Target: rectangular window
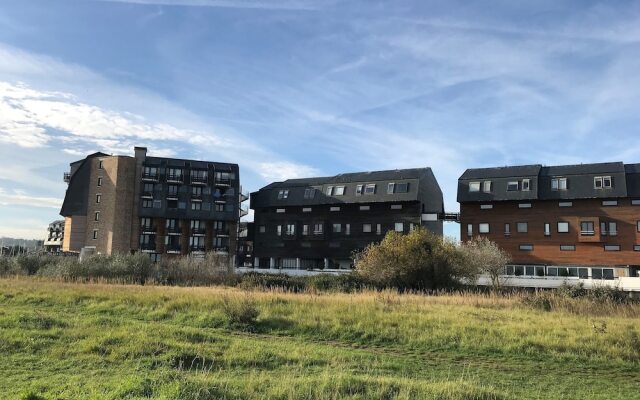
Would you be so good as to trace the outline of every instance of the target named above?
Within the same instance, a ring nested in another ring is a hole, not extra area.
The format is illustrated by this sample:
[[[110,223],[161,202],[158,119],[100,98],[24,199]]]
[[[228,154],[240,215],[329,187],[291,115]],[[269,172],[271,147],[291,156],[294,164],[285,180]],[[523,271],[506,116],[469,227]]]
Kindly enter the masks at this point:
[[[609,235],[612,236],[616,236],[618,232],[617,229],[617,223],[615,222],[609,222],[608,226],[609,228]]]
[[[94,217],[94,221],[99,221],[100,216],[100,212],[95,212]]]
[[[166,172],[167,176],[166,177],[167,181],[182,181],[183,172],[182,168],[167,168]]]
[[[518,207],[522,209],[528,208],[532,208],[532,204],[530,203],[520,203],[519,202]]]
[[[573,205],[573,203],[571,202],[559,202],[559,207],[572,207]]]
[[[304,194],[304,199],[313,199],[315,195],[315,189],[313,188],[306,188]]]
[[[505,223],[504,226],[504,232],[505,236],[510,236],[511,234],[510,227],[510,223]]]
[[[333,186],[330,186],[326,187],[326,188],[325,192],[327,196],[331,196],[333,195],[333,191],[334,187]]]
[[[376,227],[376,234],[381,235],[382,233],[382,229],[381,224],[377,224]]]
[[[359,210],[362,211],[368,211],[370,210],[370,206],[368,205],[363,205],[359,207]]]
[[[636,224],[637,232],[639,232],[640,234],[640,221],[637,221]]]
[[[202,208],[202,203],[200,202],[191,202],[191,210],[201,210]]]
[[[404,224],[401,222],[396,222],[394,228],[395,231],[398,232],[404,232]]]
[[[481,204],[480,207],[481,210],[493,209],[493,205],[491,204]]]
[[[99,160],[98,167],[99,169],[103,169],[103,160]]]
[[[372,229],[372,225],[370,224],[363,224],[363,233],[371,233]]]
[[[278,208],[277,210],[276,208],[276,213],[285,213],[285,209],[283,208]]]
[[[518,181],[510,181],[512,182],[508,182],[507,187],[507,191],[518,191],[519,189],[519,185]]]
[[[469,185],[469,192],[478,192],[480,191],[480,187],[481,183],[479,182],[470,182]]]
[[[345,235],[350,235],[350,224],[345,224]]]
[[[530,189],[530,179],[523,179],[522,182],[522,191],[529,191]]]
[[[605,189],[609,189],[612,188],[612,180],[611,176],[604,176],[603,179],[603,186]]]
[[[567,222],[558,222],[557,225],[557,229],[558,233],[568,233],[569,231],[569,223]]]
[[[144,194],[147,194],[152,195],[154,190],[154,184],[152,183],[144,183],[143,190]]]
[[[282,225],[278,225],[277,224],[276,229],[277,236],[282,236]]]
[[[636,206],[640,206],[640,199],[632,199],[631,202],[632,205]]]
[[[487,193],[491,192],[492,186],[492,182],[490,181],[484,181],[483,184],[483,192]]]
[[[286,225],[286,235],[289,236],[295,236],[296,226],[295,224],[290,223]]]
[[[634,245],[633,249],[635,250],[633,251],[640,252],[640,245]]]
[[[517,225],[517,232],[520,233],[527,233],[528,231],[528,223],[526,222],[518,222]]]
[[[473,234],[473,226],[472,224],[468,224],[467,227],[467,236],[471,237]]]
[[[283,190],[279,190],[278,195],[278,199],[287,199],[288,197],[289,190],[287,189]]]
[[[153,200],[149,199],[143,199],[142,202],[142,207],[145,208],[153,208]]]
[[[575,245],[560,245],[560,250],[563,251],[575,251],[576,249]]]
[[[604,245],[604,250],[607,251],[620,251],[621,248],[620,245]]]
[[[387,194],[392,194],[394,193],[395,183],[388,183],[387,190]]]
[[[97,181],[97,185],[98,187],[102,186],[103,179],[102,177],[98,177]]]
[[[340,224],[334,224],[332,225],[333,233],[341,233],[342,229],[342,225]]]
[[[100,203],[101,201],[101,194],[96,194],[96,203]]]
[[[363,190],[363,186],[364,185],[360,184],[356,186],[356,195],[362,195]]]
[[[534,247],[532,244],[522,244],[520,245],[519,246],[519,250],[522,251],[533,251]]]
[[[603,178],[601,177],[594,177],[594,188],[597,189],[603,189]]]
[[[203,194],[202,187],[200,186],[193,186],[192,189],[192,197],[196,197],[197,198],[202,197],[202,192]]]
[[[366,195],[370,195],[375,194],[376,184],[367,184],[365,187],[364,194]]]
[[[312,208],[308,207],[306,208],[302,208],[302,212],[312,212]]]
[[[214,207],[214,211],[219,212],[224,212],[225,210],[225,205],[223,204],[215,204]]]
[[[168,190],[167,194],[169,197],[173,197],[177,196],[178,192],[178,185],[168,185]]]
[[[266,226],[264,225],[260,225],[259,228],[259,233],[265,233],[266,231]]]
[[[331,208],[330,206],[330,211],[333,212],[337,212],[341,210],[342,209],[338,206],[332,206]]]
[[[604,200],[603,202],[602,200],[602,205],[605,206],[616,206],[618,205],[618,201],[616,200]]]
[[[322,235],[323,233],[323,224],[321,223],[317,223],[315,224],[314,225],[314,235]]]
[[[478,227],[479,234],[480,233],[485,233],[483,234],[489,233],[489,224],[487,223],[480,223]]]
[[[409,189],[409,183],[405,182],[403,183],[396,183],[395,188],[395,193],[408,193]]]
[[[566,190],[567,188],[567,178],[553,178],[551,181],[551,186],[552,190]]]
[[[594,226],[594,222],[588,221],[584,221],[580,223],[581,227],[581,235],[584,236],[591,236],[595,235]]]
[[[309,235],[309,225],[305,224],[302,227],[302,235],[305,236]]]
[[[544,226],[544,235],[546,236],[550,236],[551,234],[550,228],[550,224],[549,223],[545,223]]]
[[[390,209],[394,210],[398,210],[402,209],[402,205],[398,204],[392,204],[390,207]]]
[[[343,196],[345,192],[345,186],[339,186],[335,187],[335,196]]]
[[[93,239],[96,240],[98,236],[98,230],[93,230]]]

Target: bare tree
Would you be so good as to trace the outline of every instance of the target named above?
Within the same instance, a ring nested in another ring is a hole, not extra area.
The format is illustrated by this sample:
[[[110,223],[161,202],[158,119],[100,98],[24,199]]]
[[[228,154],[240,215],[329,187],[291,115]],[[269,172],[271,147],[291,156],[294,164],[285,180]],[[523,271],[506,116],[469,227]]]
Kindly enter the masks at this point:
[[[511,262],[511,258],[509,254],[497,246],[497,244],[485,237],[478,237],[464,244],[461,249],[464,255],[464,261],[468,268],[488,275],[491,281],[491,285],[494,290],[499,290],[502,285],[501,277],[504,273],[506,265]]]

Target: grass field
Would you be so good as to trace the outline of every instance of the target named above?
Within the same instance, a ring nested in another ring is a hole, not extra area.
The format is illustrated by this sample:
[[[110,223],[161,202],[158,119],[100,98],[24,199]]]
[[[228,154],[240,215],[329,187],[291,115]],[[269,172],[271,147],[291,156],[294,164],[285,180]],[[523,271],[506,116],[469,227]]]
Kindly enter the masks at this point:
[[[584,300],[573,300],[546,312],[523,304],[521,296],[501,297],[468,294],[435,296],[402,295],[371,292],[355,294],[292,294],[276,292],[246,292],[231,288],[192,288],[61,283],[24,278],[0,279],[0,397],[10,399],[341,399],[632,399],[640,397],[640,305],[595,305]],[[260,312],[256,322],[246,326],[230,325],[224,310],[224,301],[253,303]]]

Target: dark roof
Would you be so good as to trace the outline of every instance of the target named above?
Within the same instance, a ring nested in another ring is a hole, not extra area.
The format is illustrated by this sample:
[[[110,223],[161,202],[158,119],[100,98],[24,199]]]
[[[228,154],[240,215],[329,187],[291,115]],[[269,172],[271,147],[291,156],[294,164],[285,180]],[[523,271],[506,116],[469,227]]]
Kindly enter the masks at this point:
[[[473,179],[496,178],[521,177],[532,176],[538,175],[542,166],[538,164],[533,165],[511,166],[487,168],[468,169],[461,175],[460,179],[464,180]]]
[[[262,189],[298,187],[301,186],[311,186],[329,184],[351,183],[356,182],[370,182],[394,180],[413,179],[418,179],[431,168],[425,168],[403,169],[365,172],[347,173],[324,177],[317,177],[297,179],[291,179],[280,182],[273,182]]]
[[[629,174],[640,174],[640,163],[636,164],[625,164],[625,172]]]
[[[552,166],[543,167],[541,171],[541,175],[546,176],[579,175],[586,175],[610,173],[624,173],[625,169],[623,162],[610,162],[608,163],[578,164],[574,165]]]

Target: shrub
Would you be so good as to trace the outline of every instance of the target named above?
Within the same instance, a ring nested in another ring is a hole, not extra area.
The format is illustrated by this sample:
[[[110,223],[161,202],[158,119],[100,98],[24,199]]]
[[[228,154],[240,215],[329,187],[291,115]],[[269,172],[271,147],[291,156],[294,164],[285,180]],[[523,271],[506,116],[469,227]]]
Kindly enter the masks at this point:
[[[246,273],[241,276],[240,287],[244,289],[261,289],[265,290],[280,289],[297,293],[306,290],[306,283],[305,278],[299,277],[294,277],[283,274],[272,275],[274,274],[252,273]]]
[[[322,274],[311,276],[306,278],[306,288],[309,289],[319,291],[342,292],[353,292],[364,288],[366,284],[363,279],[356,274],[352,273],[347,273],[336,275],[326,274]]]
[[[480,273],[484,273],[490,276],[491,285],[494,290],[498,290],[502,287],[500,278],[504,271],[505,266],[509,263],[511,259],[508,253],[498,247],[496,243],[485,237],[478,237],[461,245],[461,251],[463,260],[462,264],[469,273],[469,275]]]
[[[575,285],[564,282],[557,290],[558,294],[564,297],[569,298],[581,298],[587,295],[587,291],[584,287],[584,284],[581,282]]]
[[[254,330],[259,312],[259,310],[255,302],[248,298],[236,299],[232,299],[226,296],[223,300],[223,311],[228,320],[229,326],[233,328],[239,328],[247,330]]]
[[[546,292],[539,292],[534,294],[522,297],[522,303],[527,306],[531,308],[547,312],[551,311],[554,307],[554,303],[550,293]]]

